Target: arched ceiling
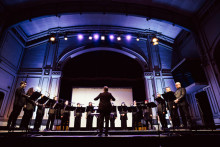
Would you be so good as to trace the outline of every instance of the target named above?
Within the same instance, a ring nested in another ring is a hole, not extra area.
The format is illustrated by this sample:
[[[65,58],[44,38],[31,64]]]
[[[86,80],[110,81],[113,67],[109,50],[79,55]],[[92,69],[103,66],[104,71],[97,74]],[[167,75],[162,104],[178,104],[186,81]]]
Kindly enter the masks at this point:
[[[162,33],[164,35],[169,37],[173,39],[175,39],[182,29],[179,27],[166,22],[153,19],[147,21],[146,18],[142,17],[133,16],[129,16],[118,14],[104,14],[100,13],[102,14],[68,14],[62,15],[59,17],[53,16],[49,16],[32,19],[32,21],[25,21],[18,24],[19,27],[24,31],[27,36],[31,36],[48,30],[52,28],[56,28],[59,27],[64,28],[68,27],[89,26],[112,26],[123,27],[133,29],[137,29],[144,30],[149,29],[153,31]]]
[[[193,28],[192,18],[196,14],[208,3],[206,0],[184,0],[186,1],[178,0],[9,0],[0,0],[0,15],[5,22],[2,28],[15,27],[21,35],[21,33],[27,38],[36,35],[54,28],[61,28],[93,26],[108,26],[121,27],[131,29],[144,30],[148,29],[160,33],[166,37],[171,39],[170,44],[182,30],[189,30]],[[210,0],[209,3],[213,2],[214,0]]]
[[[161,8],[180,13],[184,13],[187,15],[189,15],[198,11],[202,6],[205,2],[207,0],[81,0],[82,3],[82,1],[89,2],[95,1],[106,2],[117,2],[121,3],[134,4],[143,5]],[[1,0],[2,5],[6,7],[11,10],[14,9],[20,8],[24,8],[43,5],[48,4],[53,4],[63,2],[76,2],[80,0]]]

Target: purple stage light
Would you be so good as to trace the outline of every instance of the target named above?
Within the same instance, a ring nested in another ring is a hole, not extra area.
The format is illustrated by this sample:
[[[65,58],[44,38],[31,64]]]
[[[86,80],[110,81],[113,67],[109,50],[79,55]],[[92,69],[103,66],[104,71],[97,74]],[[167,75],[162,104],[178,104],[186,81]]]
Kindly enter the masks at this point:
[[[94,34],[94,39],[97,40],[99,39],[99,34]]]
[[[78,34],[78,39],[81,40],[83,39],[83,35],[82,34]]]
[[[112,40],[114,39],[114,35],[111,34],[109,37],[111,41]]]
[[[126,35],[126,39],[129,40],[131,40],[131,35]]]

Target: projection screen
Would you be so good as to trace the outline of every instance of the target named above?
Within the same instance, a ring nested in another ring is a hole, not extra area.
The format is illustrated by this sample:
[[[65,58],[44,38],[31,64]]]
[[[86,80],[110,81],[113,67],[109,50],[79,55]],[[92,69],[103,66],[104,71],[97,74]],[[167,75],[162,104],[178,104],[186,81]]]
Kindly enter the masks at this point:
[[[78,103],[82,104],[82,107],[84,107],[88,106],[88,103],[91,102],[93,103],[93,106],[98,106],[99,102],[99,99],[98,101],[94,101],[94,98],[99,95],[99,93],[103,92],[103,87],[73,87],[72,90],[72,96],[71,103],[72,101],[72,106],[76,106],[77,102]],[[132,90],[132,88],[127,87],[123,87],[113,88],[109,87],[109,91],[116,99],[116,101],[113,101],[114,105],[116,106],[120,106],[122,102],[125,102],[126,105],[129,106],[133,103]],[[117,111],[117,118],[115,121],[115,127],[121,127],[120,115],[119,114],[118,109]],[[85,113],[83,113],[81,121],[81,127],[84,128],[86,127],[86,118]],[[74,127],[74,112],[72,111],[70,116],[70,120],[69,127]],[[127,127],[132,127],[132,117],[131,113],[128,113]],[[97,119],[95,116],[93,119],[93,127],[97,127]]]

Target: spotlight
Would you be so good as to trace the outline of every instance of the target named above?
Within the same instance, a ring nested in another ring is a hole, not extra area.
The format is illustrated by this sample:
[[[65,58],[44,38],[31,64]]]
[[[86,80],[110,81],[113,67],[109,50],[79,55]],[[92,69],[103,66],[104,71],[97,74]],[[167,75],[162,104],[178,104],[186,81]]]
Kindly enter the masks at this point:
[[[121,41],[121,37],[119,35],[117,38],[118,41]]]
[[[153,44],[154,42],[158,42],[159,41],[158,38],[154,37],[152,39]]]
[[[129,40],[131,40],[131,35],[126,35],[126,39]]]
[[[89,40],[92,40],[94,38],[91,36],[89,36]]]
[[[99,34],[94,34],[94,36],[93,36],[95,40],[98,40],[99,38]]]
[[[136,41],[139,41],[140,40],[138,36],[136,39]]]
[[[153,42],[153,45],[158,45],[160,43],[156,42]]]
[[[83,39],[83,35],[82,34],[78,34],[77,38],[78,36],[78,40],[82,40]],[[91,36],[90,35],[90,37],[91,37]],[[91,40],[91,39],[90,38],[90,40]]]
[[[112,35],[109,36],[110,40],[114,40],[114,35],[110,34]]]
[[[101,40],[105,40],[105,36],[101,36]]]
[[[66,34],[64,37],[64,40],[68,40],[68,38]]]
[[[50,39],[51,42],[53,42],[57,39],[53,36],[51,36]]]

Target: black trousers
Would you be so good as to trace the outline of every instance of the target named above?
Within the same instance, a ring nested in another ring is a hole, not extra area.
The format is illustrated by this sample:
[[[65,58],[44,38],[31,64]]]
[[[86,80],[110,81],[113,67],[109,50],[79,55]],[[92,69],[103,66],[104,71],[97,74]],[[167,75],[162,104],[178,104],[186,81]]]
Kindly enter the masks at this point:
[[[180,125],[180,120],[178,112],[177,105],[174,105],[174,102],[168,102],[168,107],[170,114],[173,125],[173,127],[179,127]],[[172,107],[175,106],[175,108]]]
[[[55,118],[55,114],[49,114],[49,115],[47,122],[46,127],[47,131],[48,129],[52,130],[53,128],[53,126]]]
[[[138,115],[136,114],[132,114],[132,127],[134,131],[135,127],[138,127]]]
[[[10,115],[8,120],[7,127],[15,127],[16,126],[16,122],[19,115],[22,109],[22,106],[18,106],[16,104],[13,108],[13,109]]]
[[[99,129],[100,133],[103,133],[104,119],[105,121],[105,132],[107,135],[109,128],[109,124],[110,114],[111,112],[110,111],[100,110],[99,121]]]
[[[121,128],[124,130],[128,129],[127,128],[127,116],[121,116]]]
[[[162,126],[162,128],[167,128],[167,122],[165,117],[166,115],[161,112],[159,113],[158,114],[159,118]]]
[[[185,101],[177,103],[179,110],[182,120],[184,127],[191,127],[192,123],[188,107],[188,103]]]
[[[42,113],[37,113],[34,125],[34,129],[37,130],[39,130],[40,126],[41,126],[44,114],[44,112],[40,112]]]
[[[68,123],[69,119],[69,115],[63,115],[63,118],[61,120],[61,130],[65,131],[67,126],[70,125]]]
[[[26,110],[25,109],[24,114],[21,121],[20,128],[24,129],[28,129],[28,125],[29,125],[32,118],[33,112],[33,110]]]
[[[80,130],[81,120],[81,116],[76,116],[75,118],[74,127],[76,130]]]
[[[113,116],[114,117],[110,117],[110,127],[112,130],[115,129],[115,117]]]
[[[88,115],[87,118],[86,127],[88,130],[92,130],[93,119],[93,115]]]

